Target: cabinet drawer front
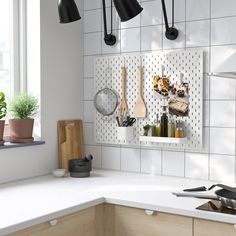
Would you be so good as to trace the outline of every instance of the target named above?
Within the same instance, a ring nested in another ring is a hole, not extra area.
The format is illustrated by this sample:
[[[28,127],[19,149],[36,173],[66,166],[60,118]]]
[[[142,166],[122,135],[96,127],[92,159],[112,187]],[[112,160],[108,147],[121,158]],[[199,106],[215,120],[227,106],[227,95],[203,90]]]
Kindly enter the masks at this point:
[[[194,236],[223,236],[221,235],[230,236],[236,236],[236,230],[232,224],[223,223],[211,221],[198,219],[194,219]]]
[[[74,214],[68,215],[64,217],[58,218],[57,223],[56,225],[52,226],[49,222],[43,223],[15,233],[11,234],[11,236],[66,236],[95,236],[95,209],[94,207],[84,210],[80,211]]]
[[[133,208],[119,206],[115,206],[115,236],[171,236],[175,235],[188,236],[192,236],[192,231],[193,219],[191,218],[162,213],[158,212],[151,216],[145,215],[145,210]]]

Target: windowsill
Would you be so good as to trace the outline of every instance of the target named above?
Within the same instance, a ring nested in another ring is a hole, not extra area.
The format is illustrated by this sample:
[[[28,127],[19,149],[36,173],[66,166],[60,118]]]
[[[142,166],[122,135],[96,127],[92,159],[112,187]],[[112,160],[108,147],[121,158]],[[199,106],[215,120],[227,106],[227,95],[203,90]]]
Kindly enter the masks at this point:
[[[16,148],[25,147],[32,146],[41,145],[45,144],[45,141],[34,141],[33,143],[29,143],[25,144],[21,143],[15,143],[5,142],[3,146],[0,146],[0,150],[3,149]]]

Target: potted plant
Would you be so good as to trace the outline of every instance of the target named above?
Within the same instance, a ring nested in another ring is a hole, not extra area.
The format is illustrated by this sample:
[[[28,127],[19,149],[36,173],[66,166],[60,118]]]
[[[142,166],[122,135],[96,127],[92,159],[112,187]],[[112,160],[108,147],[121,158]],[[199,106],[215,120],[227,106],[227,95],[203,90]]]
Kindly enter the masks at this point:
[[[9,120],[10,140],[10,142],[17,143],[32,143],[34,139],[32,138],[34,121],[33,117],[38,113],[38,111],[39,107],[37,98],[31,95],[24,93],[23,93],[14,97],[10,104],[10,110],[12,119]]]
[[[3,137],[4,132],[5,120],[2,120],[2,117],[3,119],[6,115],[7,111],[7,105],[5,101],[5,95],[4,93],[0,91],[0,145],[3,145],[4,142]]]

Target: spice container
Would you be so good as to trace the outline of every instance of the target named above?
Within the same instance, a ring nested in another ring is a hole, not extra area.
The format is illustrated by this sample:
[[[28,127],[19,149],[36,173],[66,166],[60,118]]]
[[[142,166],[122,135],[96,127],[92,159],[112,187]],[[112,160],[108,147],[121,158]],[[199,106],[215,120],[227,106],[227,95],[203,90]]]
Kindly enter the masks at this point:
[[[175,132],[175,138],[183,138],[184,136],[183,128],[182,127],[180,122],[177,122]]]

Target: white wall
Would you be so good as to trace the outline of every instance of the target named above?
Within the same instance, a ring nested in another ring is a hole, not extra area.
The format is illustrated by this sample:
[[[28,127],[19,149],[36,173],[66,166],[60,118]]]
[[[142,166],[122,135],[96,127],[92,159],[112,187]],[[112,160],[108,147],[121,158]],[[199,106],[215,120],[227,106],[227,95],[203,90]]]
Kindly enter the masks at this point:
[[[78,21],[70,24],[62,25],[58,23],[57,0],[41,0],[40,4],[41,12],[41,23],[40,27],[41,31],[41,87],[42,139],[46,141],[45,145],[21,148],[0,150],[0,183],[41,175],[49,173],[58,166],[57,141],[57,121],[60,119],[67,119],[82,118],[83,112],[83,21]],[[80,9],[83,9],[83,0],[77,2]]]
[[[141,15],[126,23],[121,24],[116,14],[114,18],[114,32],[118,40],[117,44],[113,47],[105,46],[103,39],[103,32],[101,0],[85,0],[84,21],[84,91],[91,91],[84,94],[84,114],[86,138],[85,140],[87,152],[92,152],[95,157],[94,166],[107,169],[177,176],[192,178],[210,179],[217,181],[235,181],[235,115],[236,85],[234,80],[214,78],[206,75],[210,71],[236,71],[236,34],[234,29],[236,24],[236,0],[175,0],[176,18],[176,25],[180,33],[178,40],[170,41],[165,38],[163,20],[160,0],[140,0],[144,9]],[[192,48],[197,48],[205,50],[204,76],[204,149],[194,153],[186,150],[172,151],[162,149],[156,150],[148,149],[144,146],[136,149],[117,146],[112,147],[94,143],[93,136],[93,91],[93,58],[97,56],[115,54],[173,50]],[[166,0],[167,9],[170,10],[171,0]]]

